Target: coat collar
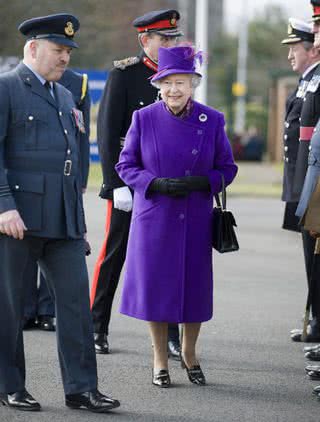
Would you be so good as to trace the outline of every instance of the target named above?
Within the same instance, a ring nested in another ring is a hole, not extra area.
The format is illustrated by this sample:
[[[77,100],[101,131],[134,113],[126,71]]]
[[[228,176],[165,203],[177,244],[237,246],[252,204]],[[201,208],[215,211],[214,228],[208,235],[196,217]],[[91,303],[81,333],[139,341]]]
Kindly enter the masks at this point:
[[[55,100],[51,95],[47,89],[42,85],[40,81],[34,73],[26,66],[21,62],[16,69],[17,74],[19,75],[23,82],[31,88],[32,92],[41,97],[51,104],[53,107],[58,108],[58,104],[59,100],[58,90],[55,90],[56,95]],[[56,87],[56,84],[53,85]]]

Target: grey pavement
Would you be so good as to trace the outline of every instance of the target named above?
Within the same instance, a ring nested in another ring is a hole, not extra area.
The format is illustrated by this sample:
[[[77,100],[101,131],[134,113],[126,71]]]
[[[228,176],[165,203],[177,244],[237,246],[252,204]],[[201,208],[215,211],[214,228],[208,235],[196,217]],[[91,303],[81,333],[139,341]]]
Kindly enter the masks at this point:
[[[203,326],[199,342],[200,361],[207,378],[208,386],[198,387],[191,384],[177,362],[169,362],[173,387],[163,391],[151,385],[151,369],[152,355],[146,323],[123,316],[118,313],[119,290],[115,301],[110,338],[112,353],[106,356],[98,356],[100,387],[103,392],[110,392],[121,401],[121,407],[112,413],[104,415],[91,414],[85,411],[68,410],[64,405],[63,393],[57,361],[55,334],[33,331],[25,333],[25,341],[27,365],[27,387],[43,406],[43,412],[28,414],[15,412],[4,407],[0,408],[0,422],[41,422],[128,421],[159,422],[174,421],[202,422],[206,421],[223,422],[239,421],[250,422],[318,422],[320,418],[320,403],[311,395],[312,387],[318,384],[307,380],[304,371],[305,361],[302,351],[303,345],[290,342],[289,329],[300,326],[306,295],[306,285],[301,245],[301,240],[298,234],[281,230],[283,206],[278,199],[251,199],[232,197],[229,204],[238,222],[238,233],[241,250],[237,253],[214,256],[215,267],[214,319]],[[86,198],[88,229],[93,252],[88,261],[90,275],[103,238],[105,202],[97,198],[95,192],[88,192]]]

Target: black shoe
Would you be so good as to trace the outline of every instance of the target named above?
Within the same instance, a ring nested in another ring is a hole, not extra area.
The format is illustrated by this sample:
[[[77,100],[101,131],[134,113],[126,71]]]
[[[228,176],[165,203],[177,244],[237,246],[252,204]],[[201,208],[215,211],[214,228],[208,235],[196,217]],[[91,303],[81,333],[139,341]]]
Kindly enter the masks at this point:
[[[305,352],[305,357],[310,360],[315,361],[320,361],[320,349],[318,349],[314,351],[310,351],[306,353]]]
[[[183,359],[181,359],[181,367],[186,370],[190,382],[200,386],[206,385],[206,380],[203,372],[200,366],[201,365],[195,365],[189,368],[186,365]]]
[[[319,334],[316,334],[308,333],[304,342],[318,342],[320,341],[320,337]],[[302,330],[299,330],[292,334],[291,333],[291,337],[292,341],[297,342],[302,342]]]
[[[25,317],[24,316],[22,326],[24,331],[25,330],[34,329],[38,327],[38,326],[37,322],[35,318],[29,318]]]
[[[312,393],[315,395],[319,395],[320,393],[320,385],[319,385],[315,387],[314,388]]]
[[[316,365],[309,365],[307,366],[306,366],[305,370],[310,379],[315,380],[319,380],[320,378],[320,366]]]
[[[156,373],[153,369],[152,373],[152,383],[157,386],[163,388],[167,388],[170,386],[171,382],[168,370],[164,369],[162,369],[157,372]]]
[[[181,359],[181,348],[179,342],[179,341],[172,340],[168,340],[168,357],[172,358],[174,360],[180,361]]]
[[[317,351],[320,350],[320,344],[316,344],[318,345],[310,346],[305,346],[303,350],[305,353],[313,351]]]
[[[46,315],[41,315],[39,316],[38,317],[38,328],[45,331],[50,331],[52,332],[56,330],[55,324],[54,321],[54,317]]]
[[[102,394],[96,389],[92,391],[76,394],[70,394],[65,396],[65,403],[67,407],[74,409],[78,409],[82,407],[92,412],[99,413],[105,413],[120,406],[120,402],[107,396]]]
[[[0,399],[3,405],[6,405],[10,407],[14,408],[18,410],[29,411],[40,411],[41,407],[39,403],[25,390],[24,391],[12,393],[10,394],[1,394]]]
[[[106,334],[94,333],[94,336],[95,350],[97,354],[109,354],[109,348],[108,339]]]

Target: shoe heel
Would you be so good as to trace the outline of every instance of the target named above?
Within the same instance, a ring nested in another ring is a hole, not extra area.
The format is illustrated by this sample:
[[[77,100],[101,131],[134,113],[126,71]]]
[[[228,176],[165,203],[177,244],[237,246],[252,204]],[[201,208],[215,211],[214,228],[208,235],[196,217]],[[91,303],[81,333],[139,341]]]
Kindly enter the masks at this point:
[[[71,408],[72,409],[78,409],[82,406],[81,405],[74,403],[73,403],[66,401],[65,403],[67,407]]]

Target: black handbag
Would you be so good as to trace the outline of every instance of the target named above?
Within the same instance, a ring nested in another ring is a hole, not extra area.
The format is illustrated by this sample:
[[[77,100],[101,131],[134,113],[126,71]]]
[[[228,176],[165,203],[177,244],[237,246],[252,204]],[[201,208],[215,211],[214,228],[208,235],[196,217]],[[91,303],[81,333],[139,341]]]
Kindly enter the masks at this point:
[[[221,205],[219,194],[215,195],[216,206],[213,210],[212,239],[212,245],[214,249],[221,253],[236,251],[239,249],[239,246],[234,227],[238,227],[237,226],[235,219],[231,211],[227,211],[226,206],[226,193],[224,177],[222,174],[222,203]]]

